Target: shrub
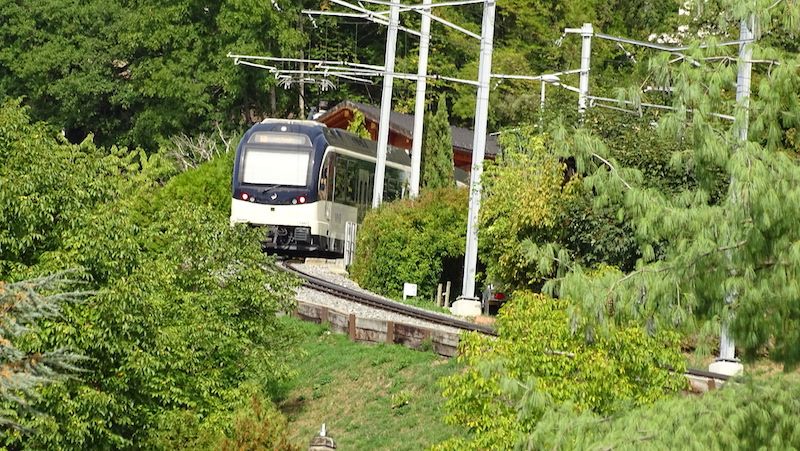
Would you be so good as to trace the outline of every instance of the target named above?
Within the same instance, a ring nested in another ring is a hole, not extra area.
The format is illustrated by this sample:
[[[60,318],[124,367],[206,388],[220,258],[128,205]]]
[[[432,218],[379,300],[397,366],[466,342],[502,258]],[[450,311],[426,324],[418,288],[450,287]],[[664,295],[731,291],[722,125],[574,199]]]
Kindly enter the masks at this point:
[[[355,262],[348,268],[352,277],[363,287],[384,295],[397,297],[402,296],[403,283],[417,283],[419,296],[433,295],[444,274],[461,274],[461,264],[463,260],[468,206],[468,190],[449,188],[434,190],[427,190],[416,200],[405,200],[384,204],[378,209],[368,213],[358,232]]]

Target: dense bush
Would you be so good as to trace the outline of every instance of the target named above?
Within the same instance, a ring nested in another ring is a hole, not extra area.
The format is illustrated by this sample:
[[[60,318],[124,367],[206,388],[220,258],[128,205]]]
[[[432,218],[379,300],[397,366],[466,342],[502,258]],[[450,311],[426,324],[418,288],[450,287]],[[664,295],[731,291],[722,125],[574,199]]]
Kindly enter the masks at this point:
[[[401,297],[404,283],[417,283],[419,297],[432,299],[444,274],[454,274],[460,278],[466,232],[466,219],[468,208],[468,190],[451,188],[453,189],[425,190],[417,200],[404,200],[383,205],[377,210],[368,213],[358,232],[355,262],[349,267],[350,275],[363,287],[385,295]]]
[[[492,162],[487,162],[482,180],[484,195],[480,210],[479,251],[481,258],[486,264],[486,273],[489,280],[509,287],[535,289],[549,273],[541,272],[536,263],[528,260],[522,247],[524,240],[536,242],[563,241],[565,234],[566,214],[574,195],[572,186],[564,186],[565,165],[545,146],[541,137],[535,135],[535,130],[529,127],[500,134],[500,141],[504,148],[503,155]]]

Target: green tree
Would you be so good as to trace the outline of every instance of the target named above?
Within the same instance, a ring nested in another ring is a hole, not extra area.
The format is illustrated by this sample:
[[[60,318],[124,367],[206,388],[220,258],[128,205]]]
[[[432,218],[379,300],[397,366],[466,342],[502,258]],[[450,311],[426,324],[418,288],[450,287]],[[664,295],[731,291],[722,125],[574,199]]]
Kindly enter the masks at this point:
[[[534,432],[520,443],[522,449],[584,450],[589,449],[648,450],[682,449],[691,450],[726,449],[794,449],[800,446],[800,439],[794,426],[798,420],[798,385],[795,377],[778,375],[764,376],[748,377],[743,381],[730,381],[720,390],[711,391],[700,396],[676,397],[661,400],[650,406],[643,406],[612,415],[597,415],[589,412],[579,415],[560,409],[553,409],[541,419]]]
[[[600,416],[606,416],[634,406],[648,405],[684,388],[686,384],[677,333],[665,332],[650,336],[635,324],[610,328],[605,336],[596,336],[587,341],[586,329],[571,330],[565,301],[527,292],[517,292],[513,300],[500,311],[497,324],[498,338],[471,333],[461,342],[459,359],[468,365],[465,371],[445,379],[441,382],[446,398],[446,422],[468,427],[473,434],[470,440],[453,439],[432,448],[436,450],[497,450],[512,449],[515,443],[537,430],[537,423],[558,405],[568,412],[591,412]]]
[[[568,273],[548,287],[578,305],[583,322],[599,326],[609,320],[626,322],[635,318],[652,330],[679,326],[717,332],[721,321],[729,321],[731,334],[747,357],[768,348],[769,357],[791,368],[800,361],[796,278],[800,263],[796,248],[800,230],[795,219],[798,214],[797,188],[800,177],[796,155],[782,151],[791,130],[797,128],[800,108],[796,95],[800,82],[797,57],[758,40],[749,44],[754,58],[753,91],[749,101],[736,101],[737,49],[717,45],[712,37],[708,48],[692,48],[675,63],[670,55],[657,55],[650,63],[654,85],[671,89],[674,111],[664,114],[657,127],[667,135],[683,139],[687,146],[676,150],[669,161],[672,168],[692,168],[694,183],[677,192],[643,184],[640,170],[625,168],[613,157],[605,143],[585,129],[561,130],[555,134],[558,147],[575,156],[580,169],[591,173],[585,184],[597,192],[598,203],[621,200],[634,226],[642,257],[633,270],[621,275],[610,273],[596,279],[587,278],[585,267],[563,255],[558,261]],[[763,34],[795,33],[800,8],[792,2],[778,2],[772,7],[737,7],[721,17],[724,31],[732,20],[735,25],[752,13]],[[729,181],[720,195],[720,176]],[[733,122],[716,114],[734,115]],[[743,130],[748,130],[746,142],[740,139]]]
[[[357,135],[362,138],[371,139],[371,136],[365,125],[365,119],[364,114],[357,110],[354,110],[354,116],[353,120],[348,123],[347,130]]]
[[[0,32],[3,48],[0,52],[0,95],[24,96],[35,120],[44,120],[64,130],[70,141],[77,142],[92,134],[100,145],[140,146],[152,153],[172,135],[210,133],[219,125],[227,132],[248,125],[261,117],[286,111],[297,98],[274,88],[278,81],[268,71],[236,66],[227,53],[298,57],[307,40],[297,26],[303,4],[287,3],[280,12],[271,3],[231,0],[208,5],[189,1],[167,2],[156,0],[93,0],[65,5],[56,1],[33,2],[26,1],[3,4],[0,19],[5,25]]]
[[[436,114],[426,113],[424,133],[423,134],[421,166],[423,186],[428,189],[455,187],[452,140],[445,96],[440,94]]]
[[[25,269],[36,265],[51,252],[62,247],[65,239],[78,225],[82,216],[98,204],[112,203],[121,197],[131,195],[141,181],[137,167],[147,165],[154,179],[167,177],[176,171],[157,156],[147,158],[137,152],[130,152],[124,148],[99,149],[88,139],[77,145],[71,145],[48,125],[42,123],[30,124],[27,108],[20,107],[20,100],[8,100],[0,112],[0,221],[4,226],[0,231],[0,277],[6,280],[17,280],[33,276]],[[62,266],[50,272],[57,272],[71,267]]]
[[[563,235],[565,216],[573,196],[570,185],[563,186],[565,167],[554,154],[546,149],[541,138],[530,127],[502,133],[499,140],[504,152],[494,162],[487,161],[482,183],[484,196],[480,211],[480,227],[478,228],[481,260],[486,262],[486,275],[489,280],[513,287],[533,288],[541,285],[543,278],[550,274],[541,272],[537,265],[528,261],[522,249],[522,242],[527,239],[536,242],[559,241]]]
[[[263,399],[292,371],[288,363],[295,334],[292,324],[275,316],[278,311],[292,309],[295,279],[273,268],[262,252],[256,230],[229,227],[228,205],[218,199],[219,187],[229,185],[229,160],[223,157],[171,178],[176,170],[158,155],[113,150],[106,156],[89,142],[75,146],[52,137],[59,135],[43,124],[29,124],[24,109],[10,105],[0,116],[4,142],[0,149],[4,201],[11,233],[3,238],[15,246],[2,255],[6,280],[13,281],[76,267],[84,268],[79,274],[86,288],[95,292],[81,303],[66,303],[58,317],[43,318],[25,338],[23,352],[33,354],[64,348],[87,357],[81,377],[42,387],[31,407],[44,414],[30,419],[29,425],[39,432],[31,438],[11,433],[0,443],[12,449],[141,449],[214,448],[208,438],[230,436],[237,409],[244,410],[255,393]],[[8,181],[25,180],[28,173],[36,177],[17,188]]]

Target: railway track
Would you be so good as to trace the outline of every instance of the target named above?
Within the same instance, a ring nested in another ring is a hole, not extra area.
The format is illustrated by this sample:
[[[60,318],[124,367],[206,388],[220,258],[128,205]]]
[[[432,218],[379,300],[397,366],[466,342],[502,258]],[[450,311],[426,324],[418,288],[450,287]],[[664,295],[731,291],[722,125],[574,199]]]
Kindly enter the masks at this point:
[[[467,331],[475,331],[486,335],[497,336],[495,329],[490,326],[476,324],[446,315],[411,306],[338,285],[322,278],[304,272],[296,268],[292,261],[285,261],[278,265],[282,269],[290,272],[303,279],[305,287],[377,309],[401,315],[441,326]],[[694,392],[703,392],[718,388],[728,380],[731,376],[707,371],[695,368],[687,368],[685,374]]]
[[[282,268],[295,274],[304,280],[304,285],[309,288],[336,296],[374,308],[394,313],[439,325],[467,331],[475,331],[489,335],[497,335],[493,327],[489,326],[476,324],[442,314],[411,306],[354,290],[341,286],[299,270],[290,262],[284,262]]]

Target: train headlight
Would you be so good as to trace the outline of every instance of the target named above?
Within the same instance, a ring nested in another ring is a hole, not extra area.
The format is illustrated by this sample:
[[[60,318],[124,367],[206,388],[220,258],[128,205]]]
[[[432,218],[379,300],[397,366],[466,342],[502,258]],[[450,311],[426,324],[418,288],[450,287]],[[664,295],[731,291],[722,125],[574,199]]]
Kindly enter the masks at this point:
[[[241,195],[241,199],[245,201],[247,201],[249,199],[249,195],[246,193],[242,193]]]
[[[299,198],[298,196],[298,201],[301,205],[302,204],[306,203],[306,199],[307,200],[305,196],[300,196]]]

